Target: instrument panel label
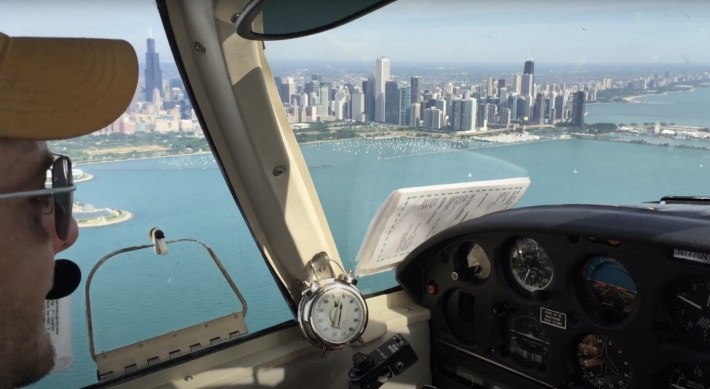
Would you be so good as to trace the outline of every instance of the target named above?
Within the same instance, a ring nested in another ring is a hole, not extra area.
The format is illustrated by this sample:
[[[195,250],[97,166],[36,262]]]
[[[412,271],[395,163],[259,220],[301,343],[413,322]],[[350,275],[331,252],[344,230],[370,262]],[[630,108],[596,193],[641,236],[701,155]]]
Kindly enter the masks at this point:
[[[540,322],[548,325],[566,330],[567,322],[567,318],[565,313],[559,312],[546,308],[540,307]]]
[[[677,249],[673,249],[673,256],[674,258],[687,260],[697,262],[708,265],[710,265],[710,253],[696,252],[687,250]]]

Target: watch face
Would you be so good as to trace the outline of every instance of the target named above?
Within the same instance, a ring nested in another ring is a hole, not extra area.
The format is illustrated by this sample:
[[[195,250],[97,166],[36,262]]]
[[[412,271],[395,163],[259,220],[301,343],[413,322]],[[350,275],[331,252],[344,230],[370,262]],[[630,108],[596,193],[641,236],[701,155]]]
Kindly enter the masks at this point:
[[[333,345],[341,345],[348,344],[358,339],[364,330],[367,320],[367,309],[364,301],[355,288],[337,282],[326,287],[314,297],[311,312],[310,320],[313,330],[325,343]]]

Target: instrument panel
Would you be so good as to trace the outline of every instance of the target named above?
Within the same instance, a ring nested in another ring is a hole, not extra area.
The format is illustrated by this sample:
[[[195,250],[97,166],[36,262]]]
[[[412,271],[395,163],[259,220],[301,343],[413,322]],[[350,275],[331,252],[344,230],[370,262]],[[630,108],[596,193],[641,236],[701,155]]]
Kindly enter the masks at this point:
[[[710,218],[698,214],[706,207],[645,204],[637,207],[578,205],[528,207],[494,213],[455,226],[435,236],[412,252],[397,269],[397,280],[413,299],[431,310],[430,331],[433,384],[447,388],[573,388],[618,389],[639,388],[710,389]]]

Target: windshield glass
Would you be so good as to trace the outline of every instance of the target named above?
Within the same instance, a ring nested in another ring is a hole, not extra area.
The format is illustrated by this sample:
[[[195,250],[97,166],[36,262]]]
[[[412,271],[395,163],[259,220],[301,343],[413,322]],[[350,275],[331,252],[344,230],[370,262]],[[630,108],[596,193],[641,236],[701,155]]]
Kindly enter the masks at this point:
[[[426,2],[401,0],[340,28],[294,41],[266,42],[266,52],[286,112],[303,151],[346,268],[353,269],[358,250],[372,217],[391,191],[404,187],[530,176],[531,186],[517,206],[566,203],[622,204],[655,201],[666,195],[706,195],[710,194],[709,148],[710,55],[708,51],[710,7],[706,2],[550,2],[514,1],[507,5],[476,1]],[[359,285],[368,293],[395,285],[393,272],[361,278]]]
[[[265,44],[266,52],[283,104],[309,168],[345,268],[354,269],[357,254],[370,221],[389,193],[397,188],[529,176],[532,184],[517,206],[565,203],[621,204],[653,201],[667,195],[710,195],[710,112],[707,108],[710,101],[710,3],[691,1],[618,4],[612,1],[578,2],[510,2],[400,0],[345,26],[310,37]],[[153,0],[90,2],[6,2],[0,15],[0,30],[7,35],[108,37],[128,40],[139,54],[140,78],[133,103],[119,120],[97,133],[75,140],[49,143],[53,151],[71,155],[77,168],[76,216],[81,225],[81,238],[61,256],[77,261],[86,277],[73,297],[73,346],[75,361],[71,367],[36,384],[36,388],[77,387],[96,383],[96,365],[89,355],[83,292],[87,275],[98,259],[122,247],[150,243],[147,232],[154,227],[162,229],[168,239],[193,238],[212,246],[250,305],[246,321],[251,333],[293,318],[210,152],[168,46]],[[98,353],[243,309],[206,252],[194,245],[169,245],[169,256],[154,255],[153,248],[116,257],[98,271],[92,285],[92,305]],[[363,277],[358,284],[365,293],[375,293],[396,285],[393,272]]]
[[[83,275],[81,284],[72,297],[72,337],[74,362],[67,370],[50,375],[32,387],[39,388],[76,388],[97,383],[97,365],[90,357],[84,290],[89,273],[97,262],[114,251],[132,246],[150,244],[149,230],[160,228],[168,241],[185,238],[197,240],[211,247],[248,303],[247,328],[253,333],[293,318],[241,214],[210,150],[171,54],[155,4],[150,0],[125,2],[4,2],[0,16],[0,31],[11,36],[51,36],[124,38],[134,46],[139,62],[139,80],[133,101],[125,113],[111,125],[93,134],[70,140],[49,142],[49,149],[72,157],[76,187],[74,213],[80,228],[80,237],[74,245],[58,256],[71,259],[79,265]],[[96,353],[107,351],[240,311],[244,308],[206,249],[197,242],[178,242],[167,246],[167,256],[158,256],[152,247],[115,255],[96,271],[91,283],[90,299]]]

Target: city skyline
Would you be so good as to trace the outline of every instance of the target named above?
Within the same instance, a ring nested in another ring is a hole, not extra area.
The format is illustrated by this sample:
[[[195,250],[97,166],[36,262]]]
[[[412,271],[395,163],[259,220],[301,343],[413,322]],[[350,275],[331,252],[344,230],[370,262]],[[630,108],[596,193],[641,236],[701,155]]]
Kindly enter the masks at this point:
[[[628,101],[627,97],[643,93],[656,93],[677,89],[687,90],[710,80],[710,72],[706,69],[690,73],[653,72],[617,78],[607,74],[600,77],[587,75],[573,80],[562,78],[540,81],[535,76],[535,62],[528,57],[513,74],[490,74],[479,80],[452,79],[446,72],[432,77],[413,76],[408,80],[404,77],[392,77],[389,70],[392,61],[385,57],[377,57],[371,67],[370,76],[354,75],[341,72],[329,78],[317,73],[286,76],[285,83],[279,75],[274,79],[290,123],[300,123],[333,121],[349,121],[382,123],[409,127],[468,133],[479,131],[515,129],[519,126],[549,127],[561,124],[580,128],[585,125],[586,104],[597,102],[598,96],[603,96],[603,101]]]
[[[303,60],[335,59],[360,60],[385,56],[396,62],[414,61],[425,62],[515,63],[521,58],[533,57],[538,62],[579,64],[590,63],[710,63],[710,51],[706,48],[710,37],[710,2],[687,0],[671,3],[659,1],[617,4],[609,0],[597,1],[585,8],[581,2],[547,1],[533,6],[520,0],[495,5],[480,1],[445,1],[401,0],[343,27],[310,37],[283,42],[266,42],[267,55],[270,60],[298,59]],[[3,2],[3,11],[0,15],[0,31],[12,35],[39,35],[90,36],[127,39],[140,54],[146,51],[145,39],[151,30],[158,50],[167,62],[172,59],[157,10],[152,1],[144,0],[77,2],[34,1],[30,4],[16,0]]]

